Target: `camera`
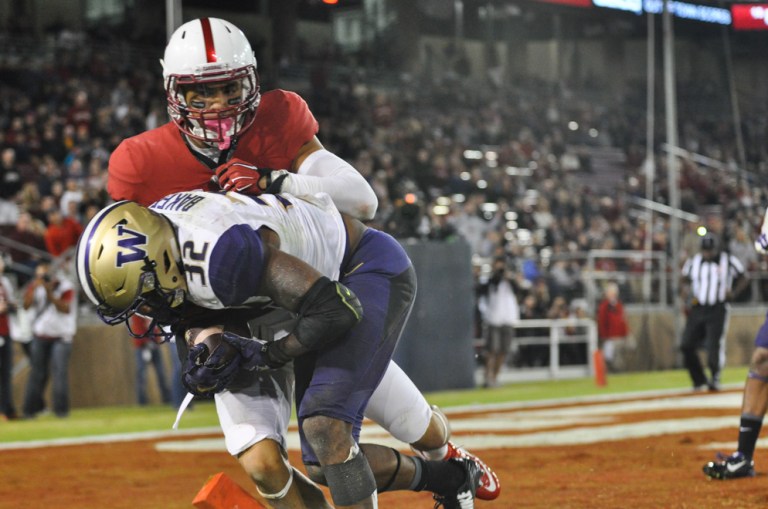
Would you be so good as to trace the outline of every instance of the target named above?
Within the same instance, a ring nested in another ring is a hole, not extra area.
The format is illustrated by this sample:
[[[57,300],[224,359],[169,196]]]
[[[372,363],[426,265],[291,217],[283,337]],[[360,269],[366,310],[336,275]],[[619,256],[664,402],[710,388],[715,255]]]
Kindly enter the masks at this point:
[[[42,276],[42,280],[47,283],[51,281],[51,276],[48,274],[43,274]]]

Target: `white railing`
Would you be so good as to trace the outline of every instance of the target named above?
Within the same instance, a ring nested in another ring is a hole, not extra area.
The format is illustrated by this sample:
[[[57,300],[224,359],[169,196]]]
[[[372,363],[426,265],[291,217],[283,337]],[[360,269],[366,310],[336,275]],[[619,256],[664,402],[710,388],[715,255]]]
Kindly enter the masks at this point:
[[[517,335],[513,341],[517,346],[528,345],[544,345],[549,347],[549,366],[541,368],[529,368],[507,367],[503,378],[516,381],[575,378],[594,376],[593,354],[598,348],[597,326],[594,320],[586,318],[566,318],[564,319],[532,319],[520,320],[514,327]],[[586,364],[578,365],[560,366],[559,345],[585,343],[587,352]],[[549,334],[545,336],[521,336],[520,332],[524,329],[545,329],[549,329]]]

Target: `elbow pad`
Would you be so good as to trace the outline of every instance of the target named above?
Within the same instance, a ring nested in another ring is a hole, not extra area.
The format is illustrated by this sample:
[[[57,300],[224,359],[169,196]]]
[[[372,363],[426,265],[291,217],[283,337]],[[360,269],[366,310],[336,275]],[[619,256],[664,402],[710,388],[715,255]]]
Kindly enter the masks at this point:
[[[346,287],[337,281],[332,281],[326,277],[322,277],[313,285],[304,297],[298,311],[299,316],[294,333],[300,344],[309,350],[315,350],[321,348],[338,339],[362,319],[363,309],[356,295]]]

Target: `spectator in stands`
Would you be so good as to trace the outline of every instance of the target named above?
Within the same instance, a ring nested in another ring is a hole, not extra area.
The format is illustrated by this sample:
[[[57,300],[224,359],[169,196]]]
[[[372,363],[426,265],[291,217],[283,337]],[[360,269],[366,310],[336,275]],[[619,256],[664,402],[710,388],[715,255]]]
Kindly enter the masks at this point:
[[[494,260],[490,277],[486,283],[479,285],[479,296],[485,299],[483,316],[486,325],[485,329],[486,339],[484,356],[485,360],[484,371],[485,380],[484,387],[498,387],[498,376],[507,359],[515,333],[514,326],[520,321],[520,308],[518,302],[519,286],[516,280],[517,276],[508,265],[505,257],[499,257]]]
[[[478,198],[483,199],[478,195],[468,197],[455,216],[455,225],[459,234],[463,236],[470,245],[473,253],[481,252],[482,248],[482,243],[491,227],[489,223],[481,218],[478,208]]]
[[[155,372],[158,387],[163,404],[169,404],[172,398],[167,379],[161,345],[156,339],[162,336],[147,335],[133,338],[133,343],[136,355],[136,387],[137,401],[140,406],[146,406],[149,402],[147,387],[148,365],[152,366]],[[145,331],[149,333],[150,320],[134,314],[130,319],[131,323],[131,330],[136,332]]]
[[[554,320],[557,319],[563,319],[569,317],[570,311],[568,303],[564,296],[560,295],[556,295],[552,300],[551,304],[547,311],[546,318]]]
[[[19,246],[11,246],[9,249],[11,260],[16,264],[21,267],[17,272],[18,282],[19,287],[23,287],[31,278],[34,273],[34,268],[41,258],[41,255],[47,251],[44,238],[44,226],[27,212],[22,211],[19,215],[15,228],[8,233],[7,237],[11,240],[19,244]]]
[[[744,267],[746,271],[752,271],[756,269],[758,265],[758,257],[753,242],[749,237],[743,226],[736,225],[733,231],[733,235],[728,244],[728,251],[739,259]]]
[[[24,418],[32,418],[45,409],[44,393],[50,373],[52,380],[52,404],[55,415],[59,417],[67,417],[70,409],[69,384],[69,363],[73,339],[77,326],[77,297],[75,289],[71,281],[61,273],[54,273],[49,262],[41,262],[36,268],[36,279],[25,289],[23,305],[25,309],[32,309],[34,314],[33,325],[33,338],[31,348],[31,369],[26,388],[23,407]]]
[[[90,126],[93,119],[93,115],[87,92],[84,90],[80,90],[75,93],[74,103],[67,112],[66,121],[68,125],[73,125],[76,131],[83,128],[88,129]]]
[[[735,224],[732,230],[732,234],[727,246],[727,251],[734,256],[739,259],[747,273],[758,270],[759,266],[757,254],[752,240],[750,240],[745,229],[740,224]],[[734,296],[733,302],[738,303],[748,302],[755,299],[756,295],[753,295],[753,288],[750,284],[738,295]]]
[[[623,302],[620,298],[618,284],[610,280],[603,287],[603,297],[598,306],[597,319],[598,337],[607,368],[611,371],[618,371],[624,367],[623,352],[630,341],[629,337],[629,329],[624,312]]]
[[[69,217],[75,219],[72,215],[72,211],[70,208],[70,203],[74,203],[76,208],[77,208],[84,198],[84,193],[79,181],[74,178],[67,178],[65,185],[65,189],[61,197],[60,203],[59,203],[61,212],[65,217]]]
[[[581,342],[567,342],[560,345],[560,365],[583,365],[588,362],[587,343]],[[584,319],[589,318],[589,307],[587,301],[582,298],[575,298],[570,303],[567,318],[574,319]],[[580,325],[569,325],[564,328],[566,335],[586,337],[587,331],[587,327]]]
[[[75,246],[83,229],[82,225],[70,217],[64,217],[60,209],[56,208],[47,211],[48,226],[44,235],[46,247],[49,253],[55,257],[59,256],[70,248]]]
[[[22,182],[20,173],[16,163],[16,149],[9,147],[4,149],[0,153],[0,225],[11,224],[15,223],[18,217],[19,210],[15,200],[17,193],[21,190]]]
[[[542,366],[548,364],[549,354],[549,347],[544,345],[523,345],[519,348],[517,357],[515,360],[515,365],[520,366]],[[542,306],[537,295],[530,291],[522,298],[522,304],[520,308],[520,320],[541,319],[546,317],[546,308]],[[525,327],[516,332],[516,337],[547,338],[550,331],[546,328],[531,328]]]
[[[11,315],[16,311],[15,292],[10,280],[4,273],[5,269],[5,257],[0,254],[0,414],[9,420],[17,417],[16,411],[13,399],[12,383],[13,361],[13,343],[11,339],[10,322]]]

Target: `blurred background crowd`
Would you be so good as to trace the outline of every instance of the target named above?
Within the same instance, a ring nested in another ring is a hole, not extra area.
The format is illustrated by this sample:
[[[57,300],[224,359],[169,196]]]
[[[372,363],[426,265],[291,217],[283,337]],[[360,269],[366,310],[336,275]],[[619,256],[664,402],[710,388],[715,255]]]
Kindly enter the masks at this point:
[[[580,274],[589,250],[643,250],[648,232],[645,212],[633,199],[645,197],[645,135],[642,84],[627,89],[622,96],[606,102],[597,83],[547,83],[530,79],[504,85],[462,79],[448,63],[422,75],[402,75],[397,89],[367,81],[365,72],[340,64],[333,81],[326,76],[329,63],[309,61],[309,80],[287,79],[289,87],[302,95],[321,124],[319,137],[327,147],[352,163],[371,182],[380,202],[374,225],[399,237],[448,241],[460,237],[468,242],[479,264],[504,254],[530,284],[544,277],[551,295],[539,304],[546,308],[553,296],[580,297]],[[56,257],[75,245],[83,224],[109,200],[105,188],[109,155],[122,139],[167,122],[160,67],[155,58],[114,59],[86,36],[63,33],[57,35],[57,43],[31,55],[13,46],[14,39],[6,35],[5,53],[0,56],[0,202],[0,232],[3,236]],[[768,199],[760,181],[768,176],[764,157],[765,116],[759,104],[746,108],[748,171],[737,171],[735,142],[729,117],[711,118],[696,102],[708,103],[708,85],[697,82],[695,94],[685,96],[686,114],[679,144],[694,153],[733,165],[730,172],[682,158],[681,179],[682,209],[695,213],[705,210],[723,221],[722,231],[733,252],[753,271],[766,268],[751,247]],[[23,284],[40,254],[4,244],[12,270]],[[650,233],[653,251],[669,252],[669,217],[656,213]],[[668,202],[664,153],[658,153],[653,200]],[[597,269],[611,272],[642,270],[632,259],[600,260]],[[695,241],[682,241],[685,255],[698,249]],[[262,75],[263,89],[275,86],[268,75]],[[700,223],[689,223],[691,235]]]

